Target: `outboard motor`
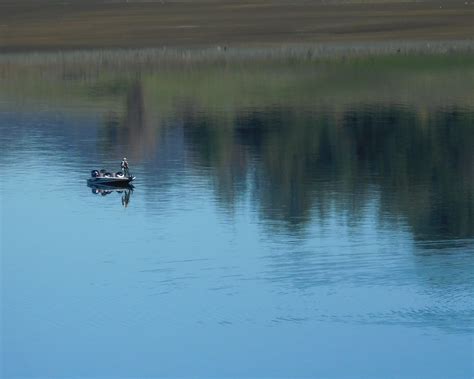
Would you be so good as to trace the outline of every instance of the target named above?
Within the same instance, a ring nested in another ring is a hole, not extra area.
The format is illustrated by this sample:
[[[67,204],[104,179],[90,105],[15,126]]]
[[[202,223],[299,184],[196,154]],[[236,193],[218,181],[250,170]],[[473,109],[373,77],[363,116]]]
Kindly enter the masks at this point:
[[[97,170],[92,170],[91,173],[91,177],[92,177],[94,178],[99,176],[99,171]]]

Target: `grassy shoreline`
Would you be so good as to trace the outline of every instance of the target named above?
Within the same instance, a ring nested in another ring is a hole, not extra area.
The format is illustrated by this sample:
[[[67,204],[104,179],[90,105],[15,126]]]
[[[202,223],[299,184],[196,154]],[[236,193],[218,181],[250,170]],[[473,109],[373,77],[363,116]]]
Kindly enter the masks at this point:
[[[294,62],[310,62],[339,61],[380,57],[415,55],[422,56],[430,55],[447,56],[470,55],[474,54],[474,41],[466,40],[462,41],[418,41],[414,42],[398,41],[371,43],[363,43],[341,44],[334,43],[318,44],[302,44],[282,45],[278,47],[256,48],[224,48],[220,46],[213,48],[158,48],[136,49],[102,49],[69,51],[8,53],[0,54],[0,76],[4,71],[19,70],[35,66],[43,68],[75,68],[81,66],[93,66],[100,69],[141,68],[152,68],[179,65],[224,64],[275,62],[289,63]]]
[[[30,60],[27,56],[17,57],[19,64],[0,62],[0,103],[5,100],[6,107],[14,99],[21,104],[42,102],[60,104],[66,99],[88,108],[103,103],[121,105],[140,88],[143,99],[149,99],[151,104],[171,105],[177,99],[187,99],[193,103],[211,109],[216,106],[227,110],[226,102],[233,101],[243,108],[262,107],[280,104],[306,106],[310,109],[315,105],[344,107],[355,102],[370,104],[413,104],[428,109],[453,106],[472,108],[474,101],[472,89],[474,81],[474,52],[452,52],[441,54],[393,54],[316,59],[304,57],[300,59],[271,59],[267,61],[252,60],[204,61],[197,63],[190,58],[179,65],[170,61],[164,64],[143,55],[138,59],[132,51],[120,53],[114,50],[109,57],[100,52],[89,52],[82,56],[78,53],[50,54],[40,54]]]

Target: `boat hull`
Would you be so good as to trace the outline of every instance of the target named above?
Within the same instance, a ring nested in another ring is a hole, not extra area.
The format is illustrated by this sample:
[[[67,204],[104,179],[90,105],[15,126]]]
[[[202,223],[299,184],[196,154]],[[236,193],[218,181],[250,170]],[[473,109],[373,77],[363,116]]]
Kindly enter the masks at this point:
[[[101,177],[89,178],[86,182],[90,185],[103,185],[120,187],[121,186],[126,186],[130,184],[135,178],[136,177],[131,176],[129,177]]]

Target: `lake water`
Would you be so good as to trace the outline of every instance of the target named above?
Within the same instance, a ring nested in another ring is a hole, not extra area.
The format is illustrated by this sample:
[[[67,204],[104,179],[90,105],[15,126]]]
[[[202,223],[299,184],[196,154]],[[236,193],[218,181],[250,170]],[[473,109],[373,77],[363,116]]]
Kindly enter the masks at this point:
[[[89,65],[68,67],[28,66],[0,70],[1,218],[1,374],[6,377],[362,377],[466,378],[474,376],[474,59],[402,58],[350,62],[217,65],[113,69]],[[121,158],[126,155],[136,179],[133,190],[103,191],[87,187],[86,181],[92,168],[119,171]]]

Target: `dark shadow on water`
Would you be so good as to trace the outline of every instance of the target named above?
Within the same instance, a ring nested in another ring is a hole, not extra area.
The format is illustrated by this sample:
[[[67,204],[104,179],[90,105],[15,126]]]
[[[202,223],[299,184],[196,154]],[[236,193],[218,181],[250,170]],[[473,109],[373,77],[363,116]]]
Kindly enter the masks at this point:
[[[135,187],[132,185],[118,186],[106,185],[88,184],[88,187],[91,188],[91,191],[94,195],[105,196],[115,193],[119,194],[121,197],[121,203],[123,207],[127,208],[130,202],[131,196],[133,192]]]

